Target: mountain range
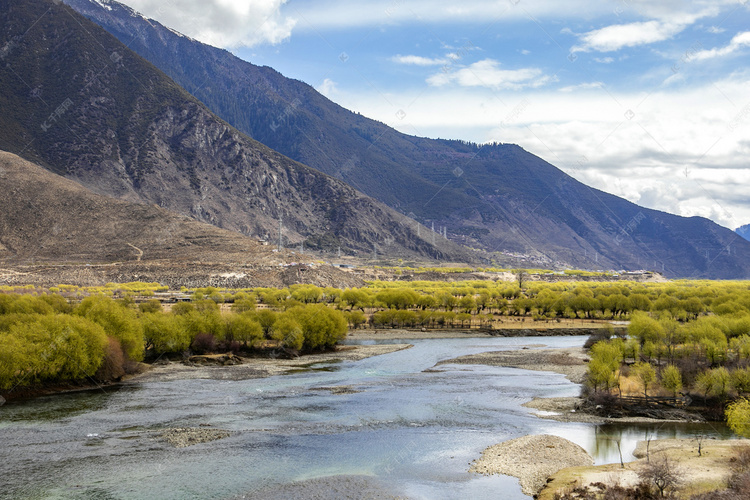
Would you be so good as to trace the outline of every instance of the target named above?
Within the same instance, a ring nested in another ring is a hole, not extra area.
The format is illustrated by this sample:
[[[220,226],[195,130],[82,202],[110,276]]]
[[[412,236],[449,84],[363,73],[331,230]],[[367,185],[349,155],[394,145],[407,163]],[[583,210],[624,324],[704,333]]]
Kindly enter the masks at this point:
[[[669,276],[727,278],[750,277],[750,244],[733,232],[701,217],[685,218],[644,208],[582,184],[547,162],[512,144],[480,144],[409,136],[336,105],[303,82],[289,79],[270,68],[255,66],[227,52],[190,39],[111,0],[66,0],[78,13],[56,0],[0,1],[0,148],[77,182],[93,193],[143,205],[155,205],[174,213],[255,238],[276,240],[281,220],[284,243],[331,251],[341,248],[345,253],[475,261],[480,256],[546,265],[588,268],[655,269]],[[448,239],[440,238],[427,227],[446,228]]]
[[[135,54],[107,32],[60,2],[45,0],[14,1],[0,0],[0,110],[0,149],[13,153],[78,183],[95,193],[135,203],[155,205],[194,219],[256,238],[277,240],[280,226],[284,245],[332,249],[342,248],[345,253],[387,253],[394,256],[463,259],[467,252],[461,246],[441,238],[433,243],[425,228],[339,180],[290,159],[239,132],[218,117],[150,63]]]
[[[475,144],[453,140],[436,140],[406,135],[335,104],[306,83],[284,77],[272,68],[253,65],[223,50],[195,41],[113,0],[64,0],[68,4],[109,31],[130,48],[154,64],[223,119],[256,140],[296,160],[339,179],[428,226],[446,227],[450,239],[468,246],[530,259],[540,264],[589,268],[655,269],[669,276],[750,277],[750,247],[729,230],[701,217],[685,218],[645,208],[580,183],[549,163],[512,144]]]

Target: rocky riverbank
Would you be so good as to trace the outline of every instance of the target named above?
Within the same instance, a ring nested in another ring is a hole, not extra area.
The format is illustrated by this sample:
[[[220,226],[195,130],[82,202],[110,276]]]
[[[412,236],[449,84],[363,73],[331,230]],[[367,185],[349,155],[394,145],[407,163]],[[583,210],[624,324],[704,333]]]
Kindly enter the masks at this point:
[[[530,345],[517,350],[496,351],[458,357],[440,362],[438,366],[444,364],[479,364],[493,366],[509,367],[540,371],[549,371],[564,374],[571,382],[582,383],[586,373],[588,357],[586,350],[579,348],[539,349],[540,345]]]
[[[578,445],[558,436],[546,435],[526,436],[501,443],[485,449],[480,458],[471,463],[470,472],[488,475],[495,474],[504,474],[519,478],[523,493],[530,496],[538,494],[546,483],[548,477],[558,471],[569,467],[584,466],[591,466],[594,462],[591,456],[582,448]]]
[[[356,361],[370,357],[394,352],[412,347],[410,344],[390,344],[388,345],[339,346],[333,351],[323,353],[306,355],[295,359],[285,359],[268,357],[264,358],[240,358],[240,363],[233,357],[231,363],[227,365],[216,363],[210,365],[203,356],[200,364],[192,361],[188,363],[163,361],[155,363],[148,372],[130,379],[128,383],[157,382],[190,379],[239,380],[262,378],[290,373],[296,373],[308,370],[320,370],[327,369],[328,365],[348,361]]]
[[[210,442],[230,436],[230,432],[225,430],[201,427],[197,428],[170,428],[161,433],[159,437],[178,449],[202,443]]]
[[[239,380],[266,378],[272,376],[298,372],[330,369],[331,364],[349,361],[356,361],[409,348],[412,344],[390,344],[388,345],[340,346],[329,352],[305,355],[294,359],[283,359],[279,357],[247,358],[229,354],[224,354],[193,356],[184,361],[158,360],[151,364],[139,363],[135,367],[135,373],[126,376],[120,381],[103,383],[88,379],[29,387],[19,387],[7,393],[0,394],[0,407],[8,400],[20,400],[49,395],[93,390],[114,389],[125,385],[146,382],[164,382],[189,379]]]

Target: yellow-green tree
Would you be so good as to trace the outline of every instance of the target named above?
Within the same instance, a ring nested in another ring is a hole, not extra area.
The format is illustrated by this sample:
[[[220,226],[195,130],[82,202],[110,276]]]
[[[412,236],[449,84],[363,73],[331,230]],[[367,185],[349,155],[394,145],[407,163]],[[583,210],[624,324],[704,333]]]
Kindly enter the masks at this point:
[[[261,326],[254,318],[251,314],[230,314],[225,317],[225,339],[240,342],[247,346],[254,347],[260,343],[264,336],[263,330]]]
[[[329,348],[332,347],[346,336],[347,330],[347,324],[346,320],[341,312],[329,308],[324,305],[309,305],[305,306],[298,306],[288,310],[287,314],[299,324],[302,330],[304,337],[303,349],[307,351],[313,350],[325,347]]]
[[[729,426],[735,433],[746,438],[750,438],[750,400],[745,398],[741,398],[730,404],[725,411],[725,415]]]
[[[147,349],[153,349],[156,354],[175,352],[183,352],[189,347],[192,340],[191,335],[183,323],[182,317],[176,315],[157,312],[144,314],[141,320],[144,331],[144,337]]]
[[[26,321],[18,321],[5,332],[0,333],[0,388],[7,389],[20,384],[24,385],[53,380],[76,380],[94,375],[104,359],[104,351],[107,339],[104,329],[99,325],[84,318],[67,315],[29,315]]]
[[[654,369],[649,363],[643,362],[636,362],[632,367],[632,371],[635,375],[643,387],[645,397],[648,397],[648,388],[651,383],[656,380],[656,374]]]
[[[277,319],[273,325],[272,330],[271,337],[281,343],[282,347],[297,351],[301,350],[304,344],[304,334],[302,330],[302,326],[289,314],[283,312]]]
[[[662,339],[664,335],[664,330],[662,325],[656,320],[644,313],[633,313],[628,328],[628,334],[637,339],[642,346],[647,342],[656,343]]]
[[[91,296],[84,299],[75,311],[77,315],[82,316],[102,326],[107,335],[118,340],[129,359],[139,361],[143,359],[144,351],[144,344],[143,329],[135,311],[106,297],[100,296]]]
[[[672,392],[674,397],[676,398],[678,393],[682,388],[682,376],[679,368],[673,365],[669,365],[661,372],[661,385],[666,389]]]

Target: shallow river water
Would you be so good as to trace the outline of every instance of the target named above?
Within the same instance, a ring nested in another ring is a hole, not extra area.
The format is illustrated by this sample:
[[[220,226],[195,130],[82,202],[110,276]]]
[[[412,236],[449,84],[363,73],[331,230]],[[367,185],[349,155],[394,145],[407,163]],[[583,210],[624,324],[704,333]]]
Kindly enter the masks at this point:
[[[442,365],[425,373],[439,361],[467,354],[542,344],[551,347],[580,347],[586,337],[548,337],[544,338],[481,338],[406,340],[413,348],[360,361],[320,365],[298,374],[240,381],[192,380],[132,383],[119,389],[53,396],[0,406],[0,498],[122,499],[245,498],[303,498],[526,499],[514,477],[469,475],[468,466],[487,446],[528,434],[548,433],[562,436],[583,446],[600,463],[620,461],[616,442],[621,441],[624,459],[628,460],[636,441],[647,437],[681,437],[700,433],[728,437],[725,427],[714,425],[601,426],[543,420],[521,405],[533,397],[576,396],[580,389],[559,374],[475,365]],[[157,437],[159,431],[169,427],[192,427],[205,426],[232,431],[231,437],[185,448],[174,448]],[[348,385],[355,393],[337,394],[326,388]]]

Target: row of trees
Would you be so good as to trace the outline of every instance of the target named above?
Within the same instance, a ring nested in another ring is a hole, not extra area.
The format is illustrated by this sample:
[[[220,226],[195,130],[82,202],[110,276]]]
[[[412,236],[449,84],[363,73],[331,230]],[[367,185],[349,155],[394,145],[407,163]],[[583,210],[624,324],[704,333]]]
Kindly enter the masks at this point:
[[[347,334],[347,319],[343,313],[321,304],[298,305],[279,312],[267,309],[255,311],[254,302],[236,301],[231,312],[222,313],[215,301],[205,299],[175,305],[170,312],[164,312],[159,301],[154,300],[137,305],[131,300],[116,300],[100,295],[87,297],[74,306],[58,294],[36,295],[0,294],[0,389],[7,390],[19,385],[30,385],[42,382],[83,379],[89,377],[105,380],[121,377],[136,362],[143,360],[146,354],[180,353],[189,349],[196,351],[210,351],[217,348],[225,349],[257,348],[265,343],[292,351],[310,351],[332,347]]]
[[[523,288],[514,283],[481,281],[441,282],[417,281],[413,282],[373,282],[368,287],[347,289],[325,288],[312,285],[295,285],[283,289],[261,288],[232,292],[209,288],[195,290],[194,295],[197,299],[208,298],[218,302],[234,302],[238,296],[275,308],[287,308],[299,304],[324,303],[342,310],[359,310],[368,314],[385,309],[435,311],[474,314],[502,314],[512,316],[532,316],[538,319],[549,318],[626,319],[636,311],[662,313],[680,321],[693,320],[705,313],[728,314],[750,312],[750,289],[742,282],[719,283],[710,285],[703,282],[653,283],[616,282],[594,283],[556,283],[526,282]]]
[[[442,282],[420,281],[374,282],[365,287],[346,289],[308,285],[294,285],[287,288],[261,288],[237,290],[222,290],[210,287],[192,290],[194,300],[209,299],[217,303],[233,303],[239,301],[254,305],[261,304],[276,309],[287,309],[298,305],[313,304],[326,304],[337,309],[350,311],[359,310],[368,314],[385,309],[433,311],[476,314],[503,314],[511,316],[532,316],[536,318],[555,318],[626,319],[636,311],[666,314],[680,321],[688,321],[710,312],[721,315],[750,312],[750,290],[745,282],[714,282],[692,281],[660,283],[610,282],[563,282],[559,283],[525,282],[520,286],[515,282],[472,281]],[[161,289],[157,283],[130,283],[125,285],[109,284],[105,287],[81,289],[63,285],[53,288],[71,299],[90,294],[119,294],[148,296]],[[18,290],[27,293],[40,291],[25,289]]]

